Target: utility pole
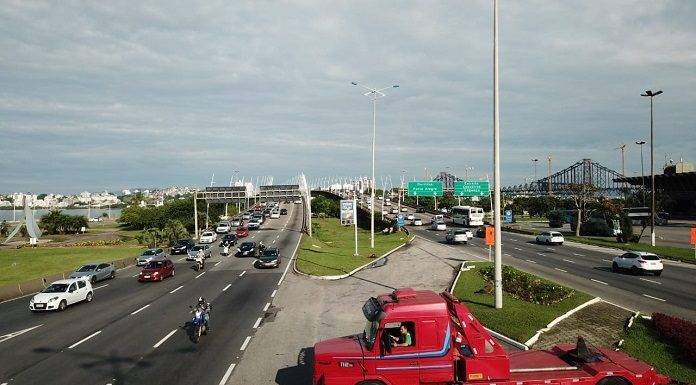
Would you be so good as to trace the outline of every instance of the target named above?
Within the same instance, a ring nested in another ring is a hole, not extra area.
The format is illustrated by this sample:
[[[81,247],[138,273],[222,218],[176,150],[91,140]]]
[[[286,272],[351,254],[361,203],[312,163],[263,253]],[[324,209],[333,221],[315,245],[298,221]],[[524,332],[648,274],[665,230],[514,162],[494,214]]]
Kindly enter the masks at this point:
[[[551,196],[552,194],[552,182],[551,177],[552,179],[551,172],[551,162],[552,158],[550,154],[548,157],[548,195]]]

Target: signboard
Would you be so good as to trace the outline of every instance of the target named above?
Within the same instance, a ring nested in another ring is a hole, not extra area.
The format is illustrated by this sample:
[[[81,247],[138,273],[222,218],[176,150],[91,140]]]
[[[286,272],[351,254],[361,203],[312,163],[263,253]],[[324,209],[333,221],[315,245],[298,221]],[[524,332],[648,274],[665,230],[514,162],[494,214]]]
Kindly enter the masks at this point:
[[[416,197],[439,197],[443,196],[443,185],[441,181],[424,182],[416,181],[408,181],[408,195]]]
[[[691,229],[691,244],[695,246],[696,246],[696,227],[692,228]]]
[[[485,229],[485,244],[491,246],[495,244],[495,234],[494,227],[490,226],[486,226]]]
[[[401,214],[400,213],[397,217],[397,225],[403,227],[404,225],[404,216]]]
[[[356,206],[354,200],[340,200],[340,217],[342,225],[351,225],[355,223],[356,213]]]
[[[489,181],[454,181],[454,197],[460,197],[464,196],[468,197],[472,197],[489,196],[490,188]]]
[[[513,217],[512,210],[508,209],[506,210],[505,211],[505,222],[508,223],[513,223]]]

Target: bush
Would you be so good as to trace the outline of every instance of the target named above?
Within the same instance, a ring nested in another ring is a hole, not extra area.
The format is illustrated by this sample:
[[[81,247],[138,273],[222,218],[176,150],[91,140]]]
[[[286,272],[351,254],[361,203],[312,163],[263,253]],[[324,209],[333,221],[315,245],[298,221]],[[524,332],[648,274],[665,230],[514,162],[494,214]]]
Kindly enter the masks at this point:
[[[673,317],[660,313],[653,313],[652,318],[657,333],[663,338],[679,347],[685,357],[696,365],[696,324],[688,321]]]
[[[508,266],[503,266],[502,272],[503,290],[515,298],[529,302],[548,306],[561,301],[572,296],[575,290],[564,287],[523,272],[519,271]],[[480,270],[480,273],[487,282],[491,283],[494,281],[494,266],[489,266]]]
[[[564,212],[558,211],[552,211],[547,214],[547,216],[549,220],[549,227],[554,228],[562,228],[565,221],[566,214]]]

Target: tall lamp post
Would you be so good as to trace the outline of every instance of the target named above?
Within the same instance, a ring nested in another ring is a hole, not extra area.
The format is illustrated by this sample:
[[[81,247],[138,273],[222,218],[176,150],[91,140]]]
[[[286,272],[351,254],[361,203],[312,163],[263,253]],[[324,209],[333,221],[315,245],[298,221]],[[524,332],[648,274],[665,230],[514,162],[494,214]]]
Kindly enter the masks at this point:
[[[643,151],[643,145],[647,142],[643,141],[636,141],[635,143],[639,145],[640,145],[641,165],[641,179],[642,199],[642,204],[644,207],[645,203],[645,195],[644,176],[644,172]]]
[[[377,99],[387,95],[381,91],[391,88],[398,88],[400,85],[395,85],[378,89],[370,87],[354,82],[350,83],[355,86],[359,86],[369,91],[364,94],[364,95],[372,99],[373,103],[373,125],[372,148],[372,168],[371,191],[371,202],[370,206],[371,216],[371,248],[374,249],[374,212],[375,190],[375,150],[376,128],[376,105]]]
[[[654,162],[654,152],[653,109],[653,97],[659,95],[663,93],[661,90],[653,93],[650,89],[640,96],[650,97],[650,133],[651,155],[651,224],[651,244],[654,248],[655,244],[655,234],[654,230],[655,220],[655,185]]]

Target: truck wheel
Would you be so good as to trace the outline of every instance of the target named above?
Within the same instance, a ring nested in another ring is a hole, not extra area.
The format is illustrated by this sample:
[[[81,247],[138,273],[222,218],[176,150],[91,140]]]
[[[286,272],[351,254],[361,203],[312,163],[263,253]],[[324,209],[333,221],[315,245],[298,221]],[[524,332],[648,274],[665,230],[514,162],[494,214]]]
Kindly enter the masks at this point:
[[[619,377],[605,377],[596,384],[599,385],[630,385],[630,383],[624,379]]]

